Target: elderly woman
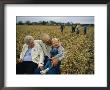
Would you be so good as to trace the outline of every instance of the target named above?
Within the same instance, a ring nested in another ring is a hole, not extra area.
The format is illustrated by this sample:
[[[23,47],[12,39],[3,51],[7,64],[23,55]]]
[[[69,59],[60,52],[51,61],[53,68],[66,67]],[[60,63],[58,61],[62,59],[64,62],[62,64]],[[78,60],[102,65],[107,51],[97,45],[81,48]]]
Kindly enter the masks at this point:
[[[18,63],[16,66],[16,73],[19,74],[34,74],[35,69],[39,67],[40,68],[42,69],[44,62],[44,54],[40,45],[36,43],[36,42],[32,36],[26,36],[24,40],[25,44],[23,45],[22,52],[21,51],[19,62],[20,62],[22,63]]]

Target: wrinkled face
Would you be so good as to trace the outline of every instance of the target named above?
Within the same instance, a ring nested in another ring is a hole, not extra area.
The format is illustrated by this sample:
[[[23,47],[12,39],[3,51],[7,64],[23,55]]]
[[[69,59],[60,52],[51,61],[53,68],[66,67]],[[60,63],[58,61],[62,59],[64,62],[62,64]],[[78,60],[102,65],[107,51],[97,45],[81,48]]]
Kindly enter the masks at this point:
[[[42,41],[47,45],[51,45],[52,43],[51,39],[46,39]]]
[[[28,46],[29,48],[33,48],[34,46],[34,40],[30,40],[28,44]]]
[[[42,34],[41,37],[41,39],[43,42],[44,43],[47,45],[51,46],[52,44],[51,37],[47,34]]]
[[[59,48],[59,41],[57,40],[52,40],[52,46],[57,48],[58,46]]]

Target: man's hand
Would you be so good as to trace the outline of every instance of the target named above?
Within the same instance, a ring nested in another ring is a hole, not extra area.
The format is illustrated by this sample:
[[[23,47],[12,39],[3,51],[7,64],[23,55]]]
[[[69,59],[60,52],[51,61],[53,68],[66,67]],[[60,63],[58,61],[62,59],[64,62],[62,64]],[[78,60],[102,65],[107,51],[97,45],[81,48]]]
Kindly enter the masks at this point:
[[[52,65],[55,66],[58,64],[58,60],[56,58],[52,58]]]
[[[55,57],[51,57],[53,58],[49,58],[52,60],[57,59]]]

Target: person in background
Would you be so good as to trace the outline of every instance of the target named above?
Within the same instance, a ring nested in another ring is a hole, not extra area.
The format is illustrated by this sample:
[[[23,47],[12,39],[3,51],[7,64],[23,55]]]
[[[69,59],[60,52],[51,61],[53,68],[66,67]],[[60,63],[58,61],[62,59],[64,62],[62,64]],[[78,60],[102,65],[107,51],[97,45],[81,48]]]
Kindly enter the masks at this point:
[[[62,35],[64,30],[64,25],[62,24],[60,27],[61,31]]]
[[[79,32],[80,25],[77,25],[75,29],[77,35],[78,33],[79,35],[80,30]]]
[[[84,26],[84,36],[87,32],[87,26]]]
[[[71,30],[72,30],[71,33],[74,33],[75,31],[76,25],[73,25],[72,23]]]
[[[34,74],[35,69],[37,68],[41,68],[42,69],[44,62],[44,54],[40,45],[36,43],[36,39],[35,41],[34,38],[31,36],[29,35],[25,37],[24,40],[25,44],[23,46],[22,51],[20,55],[19,63],[17,64],[16,65],[16,74]]]

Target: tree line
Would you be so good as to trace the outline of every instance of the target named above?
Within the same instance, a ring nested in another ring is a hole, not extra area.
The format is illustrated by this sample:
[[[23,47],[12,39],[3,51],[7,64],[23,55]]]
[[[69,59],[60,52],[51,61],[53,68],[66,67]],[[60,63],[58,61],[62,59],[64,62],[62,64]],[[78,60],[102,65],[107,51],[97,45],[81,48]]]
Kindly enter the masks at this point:
[[[75,23],[69,22],[65,23],[52,21],[44,21],[32,22],[28,21],[24,22],[23,21],[19,21],[15,24],[18,25],[64,25],[69,26],[75,24],[81,24],[79,23]],[[86,24],[86,25],[90,25],[90,24]],[[92,26],[95,24],[91,24]],[[84,25],[84,24],[83,23],[83,25]]]

